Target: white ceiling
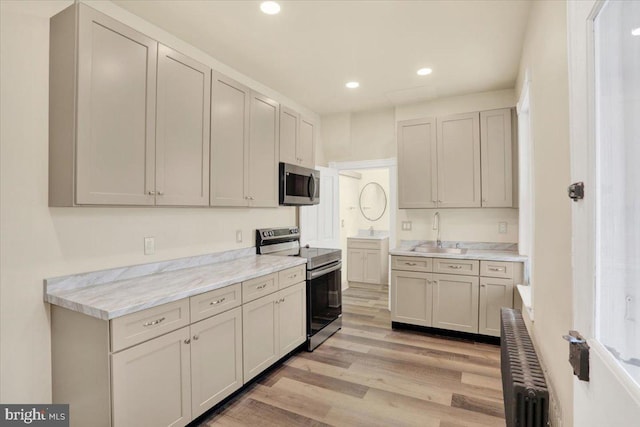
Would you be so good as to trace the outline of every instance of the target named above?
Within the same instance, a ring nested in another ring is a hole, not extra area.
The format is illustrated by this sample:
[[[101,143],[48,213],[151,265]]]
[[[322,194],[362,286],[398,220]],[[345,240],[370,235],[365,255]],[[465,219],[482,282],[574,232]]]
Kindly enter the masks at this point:
[[[259,1],[148,0],[144,1],[114,0],[118,5],[168,31],[242,73],[268,86],[320,114],[371,109],[447,96],[510,88],[514,87],[531,2],[515,0],[499,1],[461,0],[439,1],[280,1],[282,8],[280,15],[267,16],[259,10]],[[433,74],[422,77],[416,76],[416,70],[422,67],[433,67]],[[358,80],[362,86],[351,91],[343,86],[349,80]]]

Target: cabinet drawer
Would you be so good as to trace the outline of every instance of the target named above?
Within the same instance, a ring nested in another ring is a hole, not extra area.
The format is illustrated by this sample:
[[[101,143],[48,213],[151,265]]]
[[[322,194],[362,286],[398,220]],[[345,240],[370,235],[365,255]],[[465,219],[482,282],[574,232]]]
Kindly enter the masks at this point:
[[[306,270],[305,265],[301,265],[296,267],[281,271],[278,274],[279,289],[283,289],[294,284],[301,282],[306,280]]]
[[[189,324],[189,300],[185,297],[184,299],[145,310],[124,316],[111,320],[110,324],[111,332],[111,351],[115,352],[180,328]]]
[[[357,239],[349,239],[347,244],[348,248],[369,249],[380,249],[380,245],[381,241],[379,240]]]
[[[243,282],[242,285],[242,302],[245,303],[251,301],[278,290],[278,273],[274,273]]]
[[[512,279],[514,276],[514,272],[513,263],[509,262],[497,261],[480,261],[480,275],[486,277],[508,278]]]
[[[239,283],[201,294],[190,298],[190,307],[191,323],[195,322],[225,311],[238,306],[241,304],[241,284]]]
[[[397,270],[413,271],[424,272],[432,272],[432,264],[433,260],[431,258],[419,257],[406,257],[392,256],[392,269]]]
[[[461,260],[439,259],[434,259],[433,264],[433,271],[437,273],[441,273],[465,275],[472,275],[477,276],[479,271],[479,261],[475,260]]]

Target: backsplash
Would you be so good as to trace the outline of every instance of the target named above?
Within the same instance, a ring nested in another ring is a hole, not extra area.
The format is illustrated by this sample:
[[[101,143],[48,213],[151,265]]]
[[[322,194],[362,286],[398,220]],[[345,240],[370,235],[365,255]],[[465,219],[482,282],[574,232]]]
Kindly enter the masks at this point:
[[[397,240],[436,240],[437,231],[432,229],[434,214],[439,211],[441,228],[440,235],[442,241],[490,242],[513,243],[518,243],[518,216],[519,210],[514,208],[451,208],[447,209],[399,209],[396,221]],[[404,221],[410,221],[412,230],[408,231],[401,229]],[[499,222],[506,222],[506,233],[499,233]]]

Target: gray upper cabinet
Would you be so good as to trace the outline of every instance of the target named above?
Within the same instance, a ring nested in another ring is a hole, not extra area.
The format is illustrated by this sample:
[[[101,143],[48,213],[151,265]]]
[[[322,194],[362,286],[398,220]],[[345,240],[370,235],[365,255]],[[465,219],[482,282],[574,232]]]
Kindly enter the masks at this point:
[[[511,109],[499,109],[499,110],[485,111],[480,113],[482,189],[482,207],[513,207],[512,150]]]
[[[299,117],[298,113],[282,105],[280,112],[280,146],[279,159],[281,162],[293,164],[298,164],[297,147],[298,141]]]
[[[398,123],[397,135],[398,155],[398,180],[399,208],[433,208],[437,206],[437,163],[435,118],[420,119],[403,121]]]
[[[50,33],[50,181],[49,202],[51,206],[95,205],[106,204],[133,205],[154,205],[155,197],[149,193],[155,191],[155,135],[157,42],[105,15],[83,4],[75,4],[52,18]]]
[[[210,201],[212,206],[248,206],[249,201],[246,195],[248,191],[248,182],[245,178],[245,171],[248,167],[249,121],[251,97],[251,89],[221,74],[214,71],[212,81],[211,134],[211,184],[210,188],[211,194]]]
[[[247,171],[248,189],[249,206],[260,207],[278,207],[278,181],[279,107],[278,103],[256,92],[252,92],[251,103],[249,147],[248,151],[249,159]]]
[[[438,187],[438,207],[481,207],[481,191],[479,113],[474,113],[462,114],[437,118]]]
[[[159,47],[158,42],[81,3],[76,3],[51,18],[50,57],[50,133],[49,206],[105,205],[208,205],[208,164],[210,73],[208,68],[164,46]]]
[[[398,179],[399,207],[403,209],[414,208],[507,207],[513,207],[513,163],[511,113],[510,108],[481,112],[477,112],[432,118],[417,119],[398,122]]]
[[[278,207],[278,168],[279,104],[274,101],[219,73],[213,71],[211,123],[211,196],[210,201],[212,206],[233,206]]]
[[[282,105],[280,112],[279,161],[287,163],[294,164],[309,168],[315,168],[315,124],[311,120],[301,116],[298,112]]]
[[[161,205],[196,205],[205,206],[209,205],[209,142],[211,69],[165,46],[160,44],[158,62],[156,145],[156,204]]]
[[[313,122],[307,118],[301,117],[300,119],[298,151],[299,155],[300,165],[306,167],[311,168],[315,168],[315,132],[314,130],[315,126]]]

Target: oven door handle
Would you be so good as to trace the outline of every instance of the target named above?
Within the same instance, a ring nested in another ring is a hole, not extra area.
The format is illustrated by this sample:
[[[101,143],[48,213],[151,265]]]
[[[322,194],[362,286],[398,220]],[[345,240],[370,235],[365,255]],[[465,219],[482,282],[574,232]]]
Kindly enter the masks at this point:
[[[341,269],[342,264],[341,261],[336,264],[320,270],[315,270],[307,272],[307,280],[312,280],[317,278],[325,274]]]

